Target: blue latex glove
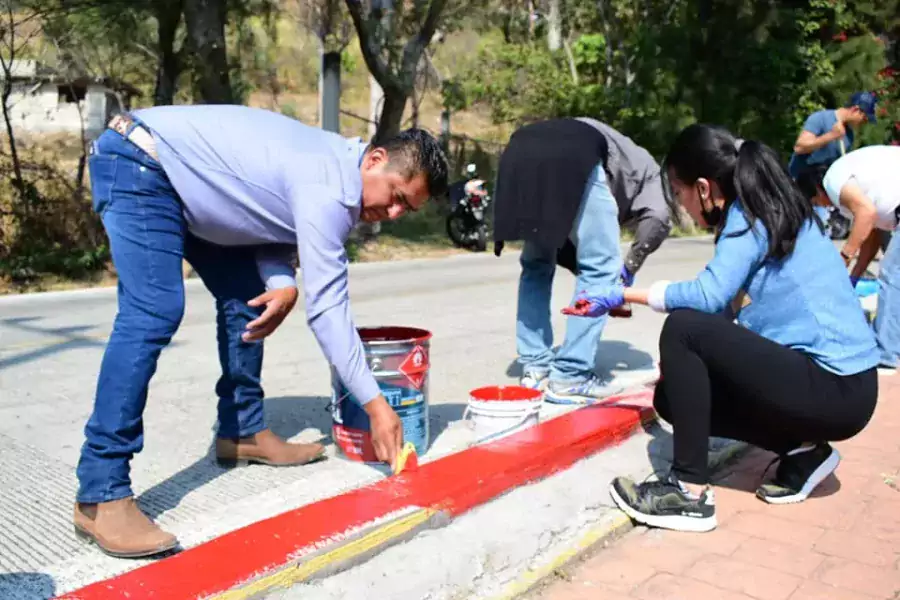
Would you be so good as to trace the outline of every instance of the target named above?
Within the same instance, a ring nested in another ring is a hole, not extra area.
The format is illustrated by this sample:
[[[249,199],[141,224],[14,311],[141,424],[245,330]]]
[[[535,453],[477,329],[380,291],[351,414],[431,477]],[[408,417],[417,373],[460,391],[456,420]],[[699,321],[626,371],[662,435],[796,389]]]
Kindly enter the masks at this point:
[[[850,283],[855,289],[859,280],[859,277],[855,277],[851,275],[850,278]]]
[[[585,291],[578,295],[574,304],[562,310],[563,314],[574,316],[595,317],[599,317],[605,315],[611,310],[624,304],[624,294],[625,286],[617,284],[604,291],[589,296]]]
[[[626,269],[628,268],[623,265],[620,275],[620,277],[623,283],[624,287],[630,287],[633,285],[635,276]]]

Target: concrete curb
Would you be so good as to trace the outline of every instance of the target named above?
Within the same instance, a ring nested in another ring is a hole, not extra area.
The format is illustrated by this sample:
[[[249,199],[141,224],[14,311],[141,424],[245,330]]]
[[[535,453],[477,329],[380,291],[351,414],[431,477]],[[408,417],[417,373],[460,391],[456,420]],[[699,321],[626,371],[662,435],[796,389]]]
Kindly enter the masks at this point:
[[[351,568],[392,546],[407,541],[422,531],[442,527],[450,522],[450,516],[441,511],[417,508],[408,515],[396,518],[383,525],[372,527],[348,539],[335,547],[315,553],[296,564],[262,577],[244,586],[214,596],[215,600],[249,600],[276,588],[282,588],[326,577]]]
[[[338,573],[425,529],[443,526],[456,517],[519,486],[545,478],[642,430],[642,426],[656,417],[651,407],[652,390],[648,385],[608,399],[605,403],[574,410],[502,439],[429,462],[412,471],[258,522],[167,558],[105,581],[101,581],[59,597],[66,600],[103,600],[113,597],[127,597],[131,600],[194,600],[202,597],[241,600],[257,597],[269,590]]]
[[[489,600],[514,600],[536,589],[557,571],[582,560],[587,556],[593,554],[633,529],[635,525],[631,519],[621,511],[614,509],[610,515],[571,544],[538,567],[528,570],[507,585],[499,595],[493,596]],[[743,442],[732,441],[716,452],[711,453],[709,463],[712,471],[719,471],[736,460],[748,450],[749,446]]]

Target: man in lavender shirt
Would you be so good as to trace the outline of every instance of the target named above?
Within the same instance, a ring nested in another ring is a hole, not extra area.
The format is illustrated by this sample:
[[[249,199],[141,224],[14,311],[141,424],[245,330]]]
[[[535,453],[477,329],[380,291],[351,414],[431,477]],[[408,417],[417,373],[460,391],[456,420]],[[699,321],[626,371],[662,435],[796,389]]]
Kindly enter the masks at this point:
[[[420,208],[430,196],[443,195],[447,184],[447,161],[434,137],[416,128],[371,146],[358,139],[346,139],[269,111],[239,106],[159,106],[116,117],[93,145],[89,162],[94,208],[103,219],[118,277],[118,312],[102,363],[92,415],[85,428],[85,440],[77,470],[79,485],[74,516],[75,530],[113,557],[146,557],[175,548],[178,540],[151,521],[135,504],[130,483],[130,459],[143,448],[142,414],[159,355],[177,330],[185,308],[182,260],[188,260],[216,300],[221,376],[216,386],[218,402],[217,460],[226,467],[250,461],[278,466],[300,465],[322,458],[321,444],[289,444],[265,427],[261,381],[263,339],[278,327],[298,300],[294,260],[302,267],[307,321],[326,357],[370,416],[373,444],[379,459],[393,464],[402,442],[402,423],[386,401],[366,363],[363,348],[350,313],[345,243],[356,222],[392,219]]]

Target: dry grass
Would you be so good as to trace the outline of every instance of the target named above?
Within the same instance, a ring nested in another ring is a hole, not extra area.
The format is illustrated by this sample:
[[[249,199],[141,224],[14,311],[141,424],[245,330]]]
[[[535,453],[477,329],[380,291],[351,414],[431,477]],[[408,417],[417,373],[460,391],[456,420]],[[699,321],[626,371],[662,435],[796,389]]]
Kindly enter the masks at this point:
[[[280,36],[284,41],[279,48],[278,74],[285,90],[275,96],[270,92],[255,92],[249,99],[249,104],[292,114],[305,123],[318,124],[317,65],[317,44],[303,29],[289,31],[292,25],[285,24]],[[369,76],[356,39],[347,49],[342,76],[341,110],[369,119],[370,98]],[[476,32],[460,31],[447,36],[443,42],[431,48],[433,65],[442,78],[448,78],[459,72],[472,56],[480,38]],[[503,144],[512,132],[512,125],[495,125],[485,110],[473,109],[454,113],[451,118],[451,131],[456,134]],[[419,105],[419,126],[435,132],[439,132],[442,101],[439,82],[431,78]],[[341,131],[342,135],[368,137],[369,124],[364,120],[343,113],[341,117]],[[404,117],[404,126],[410,126],[413,109],[409,102]]]

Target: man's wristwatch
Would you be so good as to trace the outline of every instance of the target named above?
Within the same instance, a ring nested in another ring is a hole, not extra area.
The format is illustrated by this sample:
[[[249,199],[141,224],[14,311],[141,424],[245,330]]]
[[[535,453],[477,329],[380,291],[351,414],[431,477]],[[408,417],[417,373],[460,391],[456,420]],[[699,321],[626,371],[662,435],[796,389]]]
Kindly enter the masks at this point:
[[[844,260],[845,262],[849,263],[852,259],[853,258],[849,255],[842,249],[840,252],[840,254]]]

